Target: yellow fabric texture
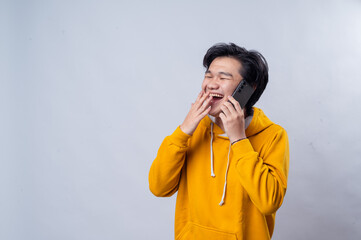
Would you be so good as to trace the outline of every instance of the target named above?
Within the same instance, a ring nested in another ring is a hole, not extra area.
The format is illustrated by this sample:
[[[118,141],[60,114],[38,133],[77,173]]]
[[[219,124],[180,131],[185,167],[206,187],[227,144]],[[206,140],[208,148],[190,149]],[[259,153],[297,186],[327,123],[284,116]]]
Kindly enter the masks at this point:
[[[219,203],[222,197],[230,143],[228,138],[220,135],[224,133],[218,125],[214,124],[213,131],[213,152],[215,177],[211,177],[210,149],[211,139],[211,121],[208,116],[203,119],[192,136],[185,134],[179,127],[169,136],[164,139],[152,164],[149,174],[149,186],[152,193],[160,197],[168,197],[178,191],[177,197],[175,219],[175,240],[203,240],[249,239],[253,240],[262,239],[270,239],[274,230],[276,210],[281,206],[286,192],[289,163],[289,149],[287,133],[282,127],[271,122],[265,115],[261,109],[254,108],[254,114],[251,122],[246,131],[247,138],[232,145],[230,153],[230,163],[227,178],[227,187],[224,205],[220,206]]]

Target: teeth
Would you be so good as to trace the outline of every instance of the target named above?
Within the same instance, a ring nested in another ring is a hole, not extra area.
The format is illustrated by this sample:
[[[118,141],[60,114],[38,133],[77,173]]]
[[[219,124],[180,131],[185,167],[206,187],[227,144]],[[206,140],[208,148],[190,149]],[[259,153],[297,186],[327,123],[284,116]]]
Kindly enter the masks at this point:
[[[214,93],[210,93],[210,96],[214,97],[218,97],[222,98],[224,96],[219,94]]]

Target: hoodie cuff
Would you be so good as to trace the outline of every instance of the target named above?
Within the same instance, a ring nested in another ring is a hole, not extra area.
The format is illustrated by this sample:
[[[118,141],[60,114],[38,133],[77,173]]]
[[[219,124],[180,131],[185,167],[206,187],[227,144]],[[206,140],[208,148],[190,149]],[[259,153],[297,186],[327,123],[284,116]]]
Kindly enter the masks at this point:
[[[253,146],[251,144],[249,140],[247,138],[235,143],[231,146],[233,153],[233,155],[238,157],[238,158],[246,155],[250,153],[254,152]]]
[[[191,136],[183,132],[180,128],[180,126],[178,126],[176,130],[169,136],[171,142],[177,146],[182,147],[187,147],[188,145],[188,141]]]

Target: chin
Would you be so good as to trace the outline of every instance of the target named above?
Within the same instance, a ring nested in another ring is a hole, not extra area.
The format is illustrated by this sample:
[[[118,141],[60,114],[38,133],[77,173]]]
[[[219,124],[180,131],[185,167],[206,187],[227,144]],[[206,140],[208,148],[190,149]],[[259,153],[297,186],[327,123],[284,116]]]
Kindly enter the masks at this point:
[[[218,117],[220,113],[220,111],[212,112],[213,111],[209,112],[209,116],[210,115],[214,117]]]

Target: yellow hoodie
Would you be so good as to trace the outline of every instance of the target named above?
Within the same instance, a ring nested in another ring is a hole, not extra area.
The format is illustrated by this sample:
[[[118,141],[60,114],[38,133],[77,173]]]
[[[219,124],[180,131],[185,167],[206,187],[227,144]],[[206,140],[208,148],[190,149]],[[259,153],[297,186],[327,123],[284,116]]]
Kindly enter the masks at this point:
[[[247,138],[232,145],[220,127],[212,122],[208,116],[202,120],[192,136],[186,134],[178,127],[172,135],[166,137],[160,147],[157,156],[152,165],[149,174],[149,186],[152,193],[160,197],[168,197],[178,191],[175,218],[175,239],[213,240],[243,239],[254,240],[271,238],[275,222],[275,212],[281,205],[286,192],[289,161],[289,150],[287,133],[282,127],[271,122],[260,109],[254,107],[254,114],[251,122],[246,131]],[[211,177],[212,172],[216,175]]]

